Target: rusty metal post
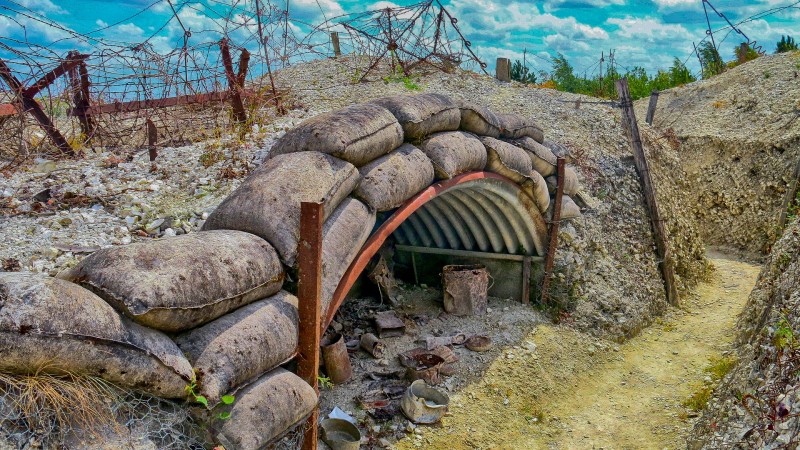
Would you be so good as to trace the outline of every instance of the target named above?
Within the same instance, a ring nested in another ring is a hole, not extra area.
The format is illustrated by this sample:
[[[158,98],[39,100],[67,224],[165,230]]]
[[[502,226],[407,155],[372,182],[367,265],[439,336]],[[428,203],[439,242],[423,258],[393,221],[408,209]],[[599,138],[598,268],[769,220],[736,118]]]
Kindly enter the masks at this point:
[[[298,276],[299,334],[297,374],[312,386],[318,395],[318,372],[320,360],[321,313],[322,247],[323,209],[321,203],[301,202],[300,240],[298,246]],[[316,407],[306,425],[302,450],[316,450],[318,438],[317,423],[320,411]]]
[[[234,119],[237,123],[244,123],[247,119],[240,93],[237,76],[234,72],[228,41],[225,37],[219,41],[221,56],[231,95],[231,103],[233,111]]]
[[[157,150],[156,146],[157,138],[157,129],[155,125],[151,119],[147,117],[146,123],[148,142],[149,159],[151,163],[157,158]]]
[[[20,81],[13,76],[9,67],[0,58],[0,76],[16,95],[18,99],[22,104],[24,112],[29,112],[35,119],[57,147],[62,151],[73,157],[75,153],[69,144],[37,102],[33,97],[41,89],[47,85],[40,86],[43,81],[49,79],[56,70],[49,73],[32,87],[25,88]],[[65,72],[69,68],[63,64],[59,68]]]
[[[622,123],[628,137],[633,154],[636,168],[644,194],[645,204],[647,208],[652,225],[658,258],[664,284],[667,301],[674,306],[678,306],[679,300],[675,280],[673,260],[668,243],[666,230],[661,216],[649,167],[643,148],[633,105],[633,101],[630,94],[627,79],[623,78],[615,82],[622,110]]]
[[[549,299],[549,291],[554,263],[554,258],[558,243],[558,234],[561,217],[561,209],[564,190],[565,164],[565,157],[558,157],[557,162],[557,186],[550,231],[548,251],[545,257],[545,269],[541,295],[541,304],[548,307]]]
[[[653,123],[655,111],[656,111],[659,94],[660,94],[658,90],[654,89],[651,93],[647,112],[646,117],[646,121],[648,125],[652,125]]]
[[[331,41],[333,49],[334,55],[336,57],[341,56],[340,44],[339,39],[339,33],[334,31],[335,32],[331,32]]]

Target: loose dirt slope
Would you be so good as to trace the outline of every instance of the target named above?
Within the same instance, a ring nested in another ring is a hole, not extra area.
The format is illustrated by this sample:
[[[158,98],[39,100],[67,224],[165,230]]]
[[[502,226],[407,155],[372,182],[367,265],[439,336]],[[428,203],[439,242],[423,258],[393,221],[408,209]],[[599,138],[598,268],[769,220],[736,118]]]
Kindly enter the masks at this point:
[[[733,325],[758,275],[759,267],[718,257],[712,260],[717,269],[709,282],[701,283],[683,310],[671,310],[659,324],[646,330],[639,336],[619,346],[599,341],[588,342],[586,337],[564,327],[539,326],[519,347],[506,349],[504,358],[496,360],[483,379],[452,398],[452,415],[445,418],[441,429],[428,429],[401,443],[398,448],[470,449],[475,448],[683,448],[691,423],[678,419],[684,409],[680,404],[702,385],[709,359],[727,350],[734,336]]]

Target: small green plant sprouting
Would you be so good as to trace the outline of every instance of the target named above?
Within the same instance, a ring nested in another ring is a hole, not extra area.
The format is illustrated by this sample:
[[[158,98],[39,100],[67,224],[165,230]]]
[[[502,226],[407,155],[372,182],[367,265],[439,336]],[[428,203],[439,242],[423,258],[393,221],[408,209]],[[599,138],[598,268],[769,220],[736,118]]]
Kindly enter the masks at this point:
[[[789,265],[791,262],[791,255],[785,252],[783,252],[778,256],[776,265],[778,269],[782,271],[786,269]]]
[[[195,402],[200,404],[207,408],[208,408],[208,401],[206,397],[199,394],[197,390],[198,386],[196,377],[193,377],[190,383],[185,388],[186,393],[192,398]]]
[[[394,75],[383,77],[383,81],[387,84],[391,82],[403,83],[405,88],[411,91],[418,91],[422,88],[417,84],[415,80],[408,76]]]
[[[332,389],[334,385],[330,378],[328,377],[318,376],[317,379],[319,386],[324,389]]]
[[[793,330],[786,317],[782,317],[775,326],[775,330],[772,337],[773,343],[778,350],[788,349],[792,349],[797,347],[798,342]]]
[[[230,405],[234,403],[235,399],[236,398],[232,395],[223,395],[221,398],[221,402],[225,405]],[[231,414],[230,412],[225,411],[225,412],[218,413],[217,418],[221,420],[226,420],[230,418]]]
[[[765,79],[769,79],[771,76],[771,75],[769,71],[765,71],[764,70],[763,75]]]

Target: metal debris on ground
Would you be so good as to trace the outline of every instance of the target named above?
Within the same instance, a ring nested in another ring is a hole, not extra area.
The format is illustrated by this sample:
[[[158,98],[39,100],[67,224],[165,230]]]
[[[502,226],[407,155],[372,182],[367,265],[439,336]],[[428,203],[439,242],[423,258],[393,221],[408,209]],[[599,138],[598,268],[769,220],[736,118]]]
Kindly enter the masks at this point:
[[[395,311],[385,311],[376,313],[374,318],[379,338],[396,337],[401,336],[405,333],[406,327],[404,322],[396,315]]]

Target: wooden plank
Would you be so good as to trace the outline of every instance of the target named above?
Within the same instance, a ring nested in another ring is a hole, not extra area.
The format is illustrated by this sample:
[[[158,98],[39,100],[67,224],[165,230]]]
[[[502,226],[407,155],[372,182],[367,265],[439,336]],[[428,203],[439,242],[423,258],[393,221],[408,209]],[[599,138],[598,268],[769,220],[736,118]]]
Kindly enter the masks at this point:
[[[323,208],[321,203],[301,202],[300,240],[298,246],[298,279],[299,331],[297,375],[311,385],[318,394],[318,372],[320,361],[321,313],[322,249]],[[307,421],[304,434],[303,449],[308,450],[316,449],[318,438],[317,424],[319,411],[317,407]]]
[[[634,158],[635,165],[638,172],[653,230],[661,272],[664,282],[667,300],[671,304],[677,306],[679,302],[675,281],[674,264],[667,240],[667,236],[655,193],[655,189],[652,180],[648,163],[645,156],[634,111],[632,99],[629,91],[627,79],[623,78],[615,82],[622,110],[622,122],[630,143]]]
[[[561,209],[564,191],[565,165],[565,160],[562,156],[557,158],[557,184],[556,195],[554,201],[553,214],[551,222],[548,250],[545,259],[545,265],[541,296],[541,304],[544,306],[549,306],[549,290],[551,282],[555,256],[558,243],[558,234],[561,217]]]
[[[461,250],[447,249],[415,246],[403,245],[395,245],[396,250],[422,254],[428,254],[465,257],[515,261],[516,262],[523,262],[525,258],[529,258],[533,261],[544,261],[543,257],[508,254]]]
[[[522,267],[522,281],[521,298],[521,302],[525,304],[530,304],[530,281],[531,275],[532,257],[528,256],[523,258]]]
[[[646,121],[649,125],[653,125],[654,116],[656,109],[659,95],[659,91],[654,89],[651,93],[647,112],[646,117]]]

